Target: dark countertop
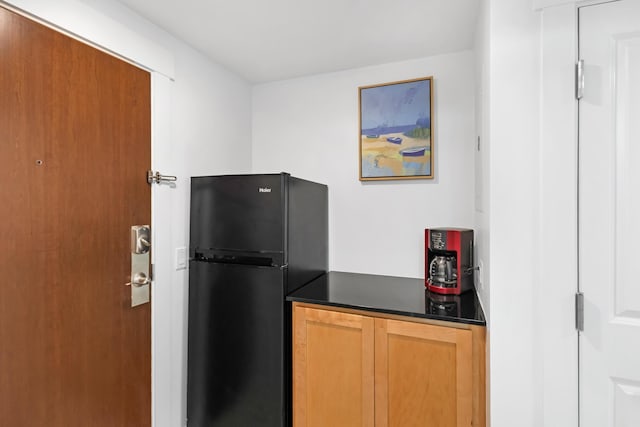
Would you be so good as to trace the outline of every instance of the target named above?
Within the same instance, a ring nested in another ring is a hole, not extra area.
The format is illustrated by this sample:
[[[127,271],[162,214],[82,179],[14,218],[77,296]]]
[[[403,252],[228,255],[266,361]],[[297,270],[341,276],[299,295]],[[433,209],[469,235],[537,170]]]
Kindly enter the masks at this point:
[[[426,290],[423,279],[340,272],[329,272],[288,295],[286,301],[293,301],[387,313],[406,316],[486,326],[486,320],[474,289],[459,296],[435,294]]]

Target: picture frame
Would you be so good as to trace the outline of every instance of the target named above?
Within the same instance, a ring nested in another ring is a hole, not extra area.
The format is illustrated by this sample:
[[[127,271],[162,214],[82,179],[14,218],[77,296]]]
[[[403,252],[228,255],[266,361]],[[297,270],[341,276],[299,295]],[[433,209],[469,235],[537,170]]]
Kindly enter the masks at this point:
[[[415,179],[432,179],[434,175],[433,107],[433,76],[359,87],[359,181]]]

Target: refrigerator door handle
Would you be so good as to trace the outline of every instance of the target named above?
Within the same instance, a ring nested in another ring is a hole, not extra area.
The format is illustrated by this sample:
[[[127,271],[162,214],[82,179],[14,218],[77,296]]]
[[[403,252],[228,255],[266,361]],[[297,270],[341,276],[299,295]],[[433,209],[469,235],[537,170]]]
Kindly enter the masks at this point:
[[[238,255],[228,254],[207,254],[196,252],[194,257],[194,261],[208,262],[213,263],[254,266],[269,267],[278,267],[279,265],[274,259],[273,257],[267,256]]]

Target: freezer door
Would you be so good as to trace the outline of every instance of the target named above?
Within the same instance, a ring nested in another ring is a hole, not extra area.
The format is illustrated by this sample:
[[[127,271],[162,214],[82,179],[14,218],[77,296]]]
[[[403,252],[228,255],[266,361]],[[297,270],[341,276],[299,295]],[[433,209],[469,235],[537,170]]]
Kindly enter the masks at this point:
[[[189,298],[187,413],[189,427],[234,426],[285,426],[288,410],[288,388],[289,374],[286,370],[289,365],[286,358],[284,334],[287,329],[284,307],[283,281],[284,271],[279,268],[196,262],[192,261],[190,265]]]
[[[283,184],[286,174],[274,175],[237,175],[202,177],[194,177],[191,181],[190,245],[192,249],[212,249],[265,252],[284,252],[284,193]]]

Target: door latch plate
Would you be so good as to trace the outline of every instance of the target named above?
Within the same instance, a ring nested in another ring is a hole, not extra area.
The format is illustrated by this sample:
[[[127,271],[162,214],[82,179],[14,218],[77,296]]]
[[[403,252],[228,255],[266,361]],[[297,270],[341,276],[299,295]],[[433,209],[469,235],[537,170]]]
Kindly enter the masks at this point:
[[[149,225],[131,226],[131,280],[129,284],[131,289],[131,306],[133,307],[150,302],[150,286],[151,282],[150,267],[150,261],[151,235]]]

